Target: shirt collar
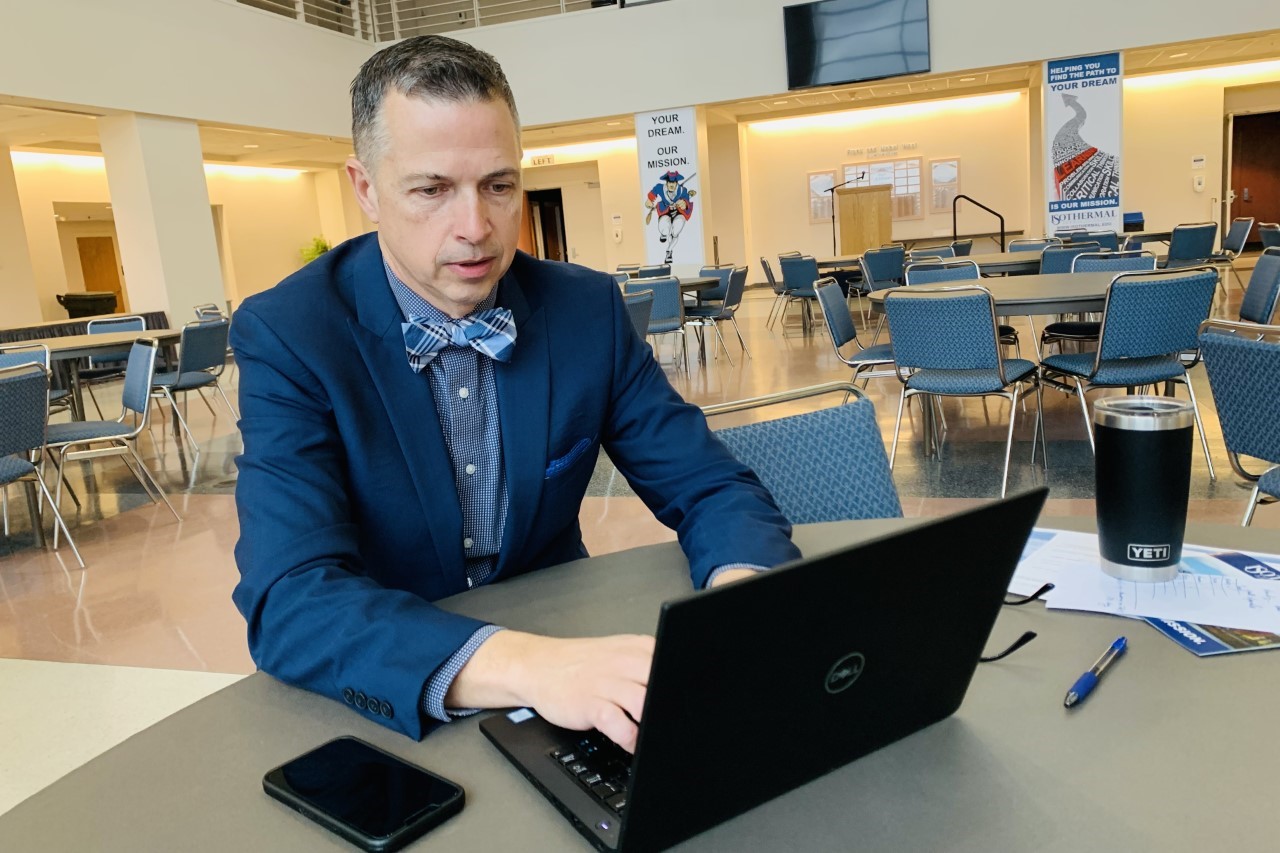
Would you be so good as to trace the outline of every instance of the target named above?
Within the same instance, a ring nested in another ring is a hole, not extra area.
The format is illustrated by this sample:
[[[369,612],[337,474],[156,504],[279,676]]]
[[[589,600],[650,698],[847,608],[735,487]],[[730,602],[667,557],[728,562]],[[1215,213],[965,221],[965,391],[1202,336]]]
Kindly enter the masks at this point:
[[[406,322],[411,317],[425,318],[428,322],[435,323],[455,322],[455,320],[423,298],[398,278],[384,258],[384,270],[389,284]],[[496,285],[468,316],[472,316],[477,312],[491,308],[496,304],[497,288]]]

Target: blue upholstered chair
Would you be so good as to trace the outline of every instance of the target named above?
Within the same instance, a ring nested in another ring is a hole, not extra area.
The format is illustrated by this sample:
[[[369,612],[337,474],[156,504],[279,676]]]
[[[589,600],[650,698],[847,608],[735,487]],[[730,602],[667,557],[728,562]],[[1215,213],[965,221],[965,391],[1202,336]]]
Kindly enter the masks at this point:
[[[951,245],[941,246],[923,247],[912,249],[908,254],[907,263],[914,263],[927,258],[932,258],[951,259],[957,257],[954,249]]]
[[[626,264],[618,264],[616,268],[617,272],[628,274],[629,277],[634,277],[634,275],[640,268],[641,264],[632,264],[628,263]]]
[[[858,287],[857,294],[862,297],[885,288],[902,285],[904,281],[904,270],[906,253],[903,247],[898,245],[866,250],[858,261],[862,274],[862,281]],[[865,302],[862,307],[864,322],[867,315]]]
[[[211,386],[218,392],[231,415],[238,421],[239,416],[218,381],[226,365],[229,320],[222,318],[214,321],[188,323],[183,327],[180,340],[177,371],[154,374],[151,394],[168,399],[174,416],[180,424],[194,452],[199,453],[199,447],[173,395],[180,392],[185,395],[194,390],[213,414],[213,409],[199,389]]]
[[[787,291],[787,297],[782,309],[784,313],[786,306],[797,301],[801,307],[801,328],[806,333],[813,327],[813,318],[812,307],[817,298],[814,289],[815,284],[821,276],[818,271],[816,259],[807,255],[779,255],[779,263],[784,285]]]
[[[32,459],[45,445],[48,413],[48,371],[38,363],[27,362],[17,365],[0,367],[0,488],[5,489],[12,483],[29,479],[38,485],[42,496],[49,501],[55,520],[55,549],[57,545],[56,535],[61,529],[81,568],[85,565],[38,467]],[[7,497],[4,508],[7,513]]]
[[[902,384],[889,465],[895,462],[904,404],[915,395],[958,396],[999,396],[1011,401],[1010,418],[1000,496],[1005,496],[1017,405],[1025,384],[1035,389],[1039,400],[1036,365],[1028,360],[1003,358],[997,334],[993,300],[989,291],[979,285],[965,285],[925,292],[908,288],[886,292],[883,305],[888,319],[897,375]],[[1036,406],[1036,434],[1044,446],[1042,406]]]
[[[980,269],[975,261],[958,259],[949,262],[923,262],[909,265],[905,273],[906,284],[910,286],[981,280]],[[1013,326],[1006,324],[998,324],[998,334],[1002,345],[1014,347],[1021,356],[1018,332]]]
[[[828,277],[819,280],[815,288],[820,306],[830,334],[837,358],[854,369],[850,382],[856,382],[865,371],[868,379],[878,376],[893,376],[892,370],[875,372],[874,368],[891,366],[893,362],[892,345],[884,344],[864,347],[860,341],[845,299],[834,279]],[[846,355],[841,350],[851,343],[857,348]]]
[[[647,329],[647,335],[656,337],[661,335],[676,334],[680,336],[682,346],[678,346],[672,362],[678,366],[683,356],[686,374],[688,370],[687,343],[684,333],[684,308],[678,279],[670,276],[658,278],[633,279],[624,285],[624,295],[650,290],[653,294],[651,313]]]
[[[1055,237],[1047,238],[1019,238],[1009,241],[1007,248],[1007,252],[1032,252],[1039,253],[1050,246],[1058,245],[1062,245],[1062,239]]]
[[[1072,265],[1075,258],[1079,255],[1087,253],[1097,253],[1101,248],[1098,242],[1078,242],[1074,241],[1068,245],[1060,245],[1048,246],[1041,252],[1040,274],[1066,274],[1072,272]]]
[[[1089,231],[1075,241],[1092,242],[1098,243],[1101,249],[1114,252],[1120,250],[1120,242],[1119,235],[1113,231]]]
[[[7,344],[0,344],[0,367],[10,367],[34,363],[48,371],[50,367],[50,354],[47,346],[39,343],[19,342]],[[49,412],[69,410],[72,396],[68,390],[51,387],[48,392]]]
[[[1259,237],[1265,249],[1268,248],[1280,247],[1280,223],[1258,223],[1258,230]]]
[[[1280,297],[1280,248],[1269,248],[1259,257],[1253,270],[1239,309],[1239,317],[1243,321],[1265,325],[1271,323]]]
[[[787,294],[785,284],[780,278],[776,277],[767,258],[761,257],[760,263],[768,283],[775,295],[775,299],[771,305],[769,314],[766,321],[766,328],[772,328],[781,311],[781,307],[785,306]]]
[[[973,243],[973,239],[954,240],[951,244],[955,257],[964,257],[968,256],[972,253]]]
[[[610,274],[619,286],[623,285],[632,278],[627,272],[618,271]]]
[[[1086,252],[1075,255],[1072,259],[1071,272],[1085,273],[1094,272],[1109,272],[1113,273],[1151,271],[1155,269],[1156,259],[1154,255],[1145,251],[1138,250],[1125,252]],[[1063,320],[1046,325],[1040,336],[1041,347],[1066,342],[1082,343],[1096,341],[1100,333],[1101,323],[1095,320]]]
[[[853,384],[836,382],[703,408],[709,418],[836,393],[859,398],[846,404],[760,422],[717,429],[715,434],[734,456],[757,474],[791,524],[857,519],[902,517],[902,511],[871,402]],[[839,294],[838,284],[829,287]]]
[[[153,339],[140,339],[132,345],[127,362],[122,395],[122,411],[116,420],[76,421],[48,425],[45,445],[54,459],[59,472],[64,471],[67,461],[88,460],[109,456],[124,456],[126,466],[139,482],[150,499],[155,502],[163,501],[177,520],[182,521],[154,474],[149,470],[136,449],[136,439],[147,428],[150,398],[158,343]],[[61,481],[54,497],[55,506],[61,495]]]
[[[1232,468],[1242,477],[1255,484],[1241,526],[1249,526],[1262,494],[1280,499],[1280,419],[1280,326],[1263,326],[1211,319],[1200,327],[1200,345]],[[1247,471],[1240,460],[1243,455],[1267,462],[1269,466],[1261,475]]]
[[[645,289],[624,294],[624,302],[630,319],[639,337],[643,339],[647,336],[654,298],[654,293],[652,289]]]
[[[1234,265],[1236,258],[1243,252],[1255,220],[1253,217],[1238,217],[1233,219],[1227,234],[1223,238],[1221,250],[1210,257],[1211,262],[1227,265],[1243,290],[1244,285]]]
[[[123,351],[120,355],[90,356],[87,360],[87,367],[79,371],[79,385],[88,392],[99,417],[104,417],[93,390],[94,386],[103,384],[123,378],[125,364]],[[89,320],[86,324],[87,334],[99,334],[117,332],[144,332],[146,327],[144,318],[136,315],[122,315],[122,316]]]
[[[1192,266],[1199,266],[1209,262],[1213,254],[1218,226],[1216,222],[1180,224],[1172,230],[1167,258],[1160,268],[1171,269]]]
[[[731,322],[745,356],[751,357],[736,321],[736,312],[740,306],[746,286],[747,267],[743,266],[723,271],[728,273],[725,292],[722,300],[719,304],[697,306],[685,310],[686,325],[712,328],[715,332],[717,340],[717,354],[724,341],[719,326],[723,322]],[[734,363],[726,345],[725,351],[731,365]]]
[[[1198,328],[1207,319],[1219,276],[1211,266],[1169,272],[1125,273],[1116,276],[1108,288],[1097,352],[1059,353],[1044,358],[1041,363],[1041,383],[1078,396],[1091,448],[1094,440],[1085,392],[1097,388],[1134,388],[1161,383],[1183,383],[1195,407],[1195,393],[1186,371],[1196,360],[1183,361],[1182,354],[1198,352]],[[1197,406],[1194,414],[1211,480],[1216,478]]]
[[[639,266],[635,273],[635,278],[649,278],[666,277],[671,275],[671,266],[667,264],[651,265]]]
[[[723,265],[719,266],[704,266],[698,271],[698,276],[719,278],[719,284],[712,288],[703,290],[698,292],[698,296],[702,304],[724,301],[728,286],[730,275],[734,269],[732,265]]]

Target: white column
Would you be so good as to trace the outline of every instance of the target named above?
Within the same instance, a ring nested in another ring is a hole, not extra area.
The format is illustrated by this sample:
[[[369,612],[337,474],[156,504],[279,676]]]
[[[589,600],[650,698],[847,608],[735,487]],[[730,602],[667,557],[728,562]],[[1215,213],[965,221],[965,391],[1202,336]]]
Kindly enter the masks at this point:
[[[204,303],[223,304],[227,297],[224,291],[197,126],[194,122],[131,114],[99,118],[99,132],[130,304],[134,312],[165,310],[175,327],[194,317],[192,307]]]
[[[42,314],[17,189],[15,176],[9,148],[0,144],[0,326],[9,327],[42,322]]]

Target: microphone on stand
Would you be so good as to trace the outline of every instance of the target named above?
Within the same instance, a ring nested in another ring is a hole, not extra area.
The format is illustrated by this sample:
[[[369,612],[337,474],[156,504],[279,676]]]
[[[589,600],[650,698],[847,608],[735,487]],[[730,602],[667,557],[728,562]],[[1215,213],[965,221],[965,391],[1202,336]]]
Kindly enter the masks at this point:
[[[863,180],[868,174],[864,171],[856,177],[834,185],[825,192],[831,193],[831,216],[832,238],[832,257],[836,258],[838,255],[836,244],[835,210],[834,199],[834,190],[843,186]]]

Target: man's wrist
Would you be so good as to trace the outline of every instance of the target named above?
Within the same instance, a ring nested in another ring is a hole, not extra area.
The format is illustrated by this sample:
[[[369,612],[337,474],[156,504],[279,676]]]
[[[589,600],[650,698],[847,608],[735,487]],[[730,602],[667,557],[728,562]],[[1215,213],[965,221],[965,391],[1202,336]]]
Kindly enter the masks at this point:
[[[448,707],[447,696],[459,674],[485,642],[495,634],[504,630],[503,627],[489,624],[482,627],[474,632],[463,645],[448,658],[427,681],[423,694],[422,709],[429,717],[442,722],[447,722],[457,717],[470,715],[477,712],[480,708],[458,708]]]
[[[724,575],[723,583],[750,576],[746,572],[757,573],[768,571],[767,567],[746,563],[731,563],[715,567],[709,575],[703,589],[708,589],[716,585],[718,580]]]

